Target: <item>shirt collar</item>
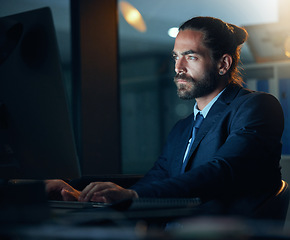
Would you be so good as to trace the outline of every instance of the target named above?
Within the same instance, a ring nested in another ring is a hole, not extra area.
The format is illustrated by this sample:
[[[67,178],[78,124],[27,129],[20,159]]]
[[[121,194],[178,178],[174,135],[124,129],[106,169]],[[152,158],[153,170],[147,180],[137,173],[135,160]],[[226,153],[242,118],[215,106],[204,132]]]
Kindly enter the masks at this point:
[[[207,115],[212,106],[217,100],[221,94],[222,94],[225,89],[225,88],[216,96],[206,105],[202,111],[200,111],[197,107],[197,103],[195,103],[194,108],[194,121],[196,117],[196,116],[198,113],[202,114],[205,119]]]

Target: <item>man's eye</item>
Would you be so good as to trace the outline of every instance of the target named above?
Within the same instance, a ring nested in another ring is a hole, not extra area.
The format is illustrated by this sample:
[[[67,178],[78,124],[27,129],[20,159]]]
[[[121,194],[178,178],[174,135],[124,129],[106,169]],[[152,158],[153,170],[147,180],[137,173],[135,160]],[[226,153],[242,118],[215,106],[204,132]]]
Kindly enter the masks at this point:
[[[173,55],[172,57],[175,61],[179,59],[177,55]]]
[[[194,56],[190,55],[189,54],[187,58],[190,60],[195,60],[197,58]]]

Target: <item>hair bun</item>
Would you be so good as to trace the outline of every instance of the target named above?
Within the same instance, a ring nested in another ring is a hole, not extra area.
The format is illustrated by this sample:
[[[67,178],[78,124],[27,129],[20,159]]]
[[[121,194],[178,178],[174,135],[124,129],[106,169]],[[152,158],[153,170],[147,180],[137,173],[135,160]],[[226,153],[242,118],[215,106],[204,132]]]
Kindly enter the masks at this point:
[[[242,44],[247,40],[248,34],[246,30],[245,29],[232,24],[229,24],[230,27],[232,27],[234,36],[237,43],[237,45],[241,45]]]

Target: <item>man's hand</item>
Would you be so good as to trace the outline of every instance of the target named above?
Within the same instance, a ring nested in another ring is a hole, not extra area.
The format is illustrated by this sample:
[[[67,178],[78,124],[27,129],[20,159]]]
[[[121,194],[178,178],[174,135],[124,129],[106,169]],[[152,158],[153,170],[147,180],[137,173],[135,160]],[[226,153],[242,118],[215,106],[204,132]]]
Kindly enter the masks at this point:
[[[46,191],[48,195],[49,199],[54,200],[73,201],[77,201],[80,195],[80,192],[75,189],[71,186],[62,180],[54,179],[56,180],[47,180],[45,181],[46,185]]]
[[[138,198],[138,194],[133,190],[129,189],[125,189],[120,186],[115,184],[111,182],[92,182],[86,187],[84,189],[81,193],[79,197],[79,201],[85,201],[83,202],[90,201],[100,202],[111,203],[126,199],[134,198]]]

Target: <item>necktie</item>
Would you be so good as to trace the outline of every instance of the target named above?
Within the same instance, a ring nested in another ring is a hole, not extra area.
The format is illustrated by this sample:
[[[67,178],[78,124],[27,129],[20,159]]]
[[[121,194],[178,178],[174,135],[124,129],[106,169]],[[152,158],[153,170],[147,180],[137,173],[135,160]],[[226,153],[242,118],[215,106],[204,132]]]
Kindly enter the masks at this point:
[[[194,122],[192,132],[192,136],[185,153],[185,155],[181,170],[181,173],[184,173],[186,166],[190,157],[189,153],[193,143],[198,130],[200,127],[202,123],[203,119],[204,119],[202,114],[198,113]]]

